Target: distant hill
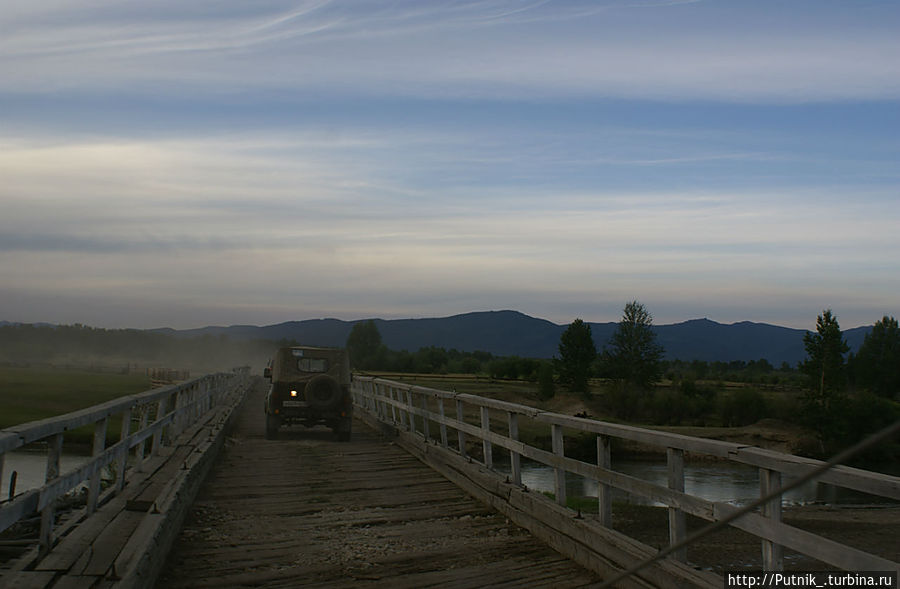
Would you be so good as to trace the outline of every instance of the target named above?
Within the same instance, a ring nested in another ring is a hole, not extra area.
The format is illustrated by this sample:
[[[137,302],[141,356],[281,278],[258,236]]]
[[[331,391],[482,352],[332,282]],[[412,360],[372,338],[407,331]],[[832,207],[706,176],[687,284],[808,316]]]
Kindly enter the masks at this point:
[[[567,326],[528,316],[516,311],[505,310],[469,313],[442,318],[374,320],[386,345],[391,349],[415,351],[423,347],[434,346],[463,351],[486,351],[496,355],[549,358],[556,354],[560,337]],[[803,342],[804,330],[750,322],[723,324],[706,319],[696,319],[676,324],[654,326],[668,359],[716,361],[751,360],[765,359],[777,366],[784,362],[794,365],[806,357]],[[356,322],[329,318],[289,322],[261,327],[242,325],[184,330],[161,330],[182,336],[223,335],[237,339],[295,340],[310,345],[343,346]],[[617,323],[589,323],[598,350],[602,349],[614,331]],[[858,349],[870,327],[861,327],[845,331],[844,336],[854,352]]]

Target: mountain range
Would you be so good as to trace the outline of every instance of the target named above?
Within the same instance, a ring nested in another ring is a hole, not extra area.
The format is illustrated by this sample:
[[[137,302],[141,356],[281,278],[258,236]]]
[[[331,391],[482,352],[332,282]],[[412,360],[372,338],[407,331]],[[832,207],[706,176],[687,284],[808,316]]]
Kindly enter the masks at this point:
[[[440,318],[374,320],[385,344],[389,349],[415,351],[428,345],[463,351],[484,351],[501,356],[517,356],[535,358],[550,358],[557,354],[560,336],[567,327],[511,310],[475,312]],[[795,365],[806,357],[803,340],[806,331],[761,323],[745,322],[723,324],[703,318],[672,324],[654,326],[659,343],[664,347],[666,359],[714,361],[756,360],[765,359],[777,367],[784,362]],[[268,326],[241,325],[183,330],[162,329],[177,336],[224,335],[234,339],[295,340],[306,345],[343,346],[356,322],[329,318],[287,322]],[[605,323],[589,323],[598,350],[602,350],[617,326],[615,322]],[[843,334],[852,351],[858,350],[871,326],[848,329]]]

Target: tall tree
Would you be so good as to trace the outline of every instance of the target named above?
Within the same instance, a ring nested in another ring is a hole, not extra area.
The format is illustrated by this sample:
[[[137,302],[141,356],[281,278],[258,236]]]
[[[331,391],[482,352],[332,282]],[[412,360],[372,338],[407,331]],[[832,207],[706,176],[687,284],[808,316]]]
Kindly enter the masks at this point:
[[[838,321],[829,308],[817,317],[817,333],[808,332],[803,336],[807,357],[800,365],[800,369],[808,378],[808,390],[805,400],[805,416],[809,425],[817,429],[824,442],[831,442],[842,437],[844,400],[845,382],[845,355],[850,349],[843,337]]]
[[[639,390],[645,390],[661,378],[664,349],[656,340],[656,334],[652,328],[652,316],[644,305],[635,300],[625,304],[623,316],[610,340],[608,349],[604,349],[603,364],[605,371],[609,376]]]
[[[346,345],[349,353],[352,366],[359,369],[373,369],[382,345],[381,335],[374,320],[370,320],[357,322],[353,327],[348,337]]]
[[[867,335],[853,362],[853,367],[858,383],[877,395],[890,398],[900,395],[900,327],[896,318],[885,316],[876,323]]]
[[[829,308],[817,317],[817,329],[816,333],[807,332],[804,336],[804,344],[808,357],[801,363],[801,370],[809,379],[809,385],[819,398],[826,399],[831,395],[844,389],[845,381],[845,360],[844,356],[850,349],[843,337],[838,321]]]
[[[560,382],[566,385],[573,391],[588,394],[588,388],[591,366],[597,354],[590,327],[580,319],[575,319],[562,334],[559,343],[559,357],[556,363]]]

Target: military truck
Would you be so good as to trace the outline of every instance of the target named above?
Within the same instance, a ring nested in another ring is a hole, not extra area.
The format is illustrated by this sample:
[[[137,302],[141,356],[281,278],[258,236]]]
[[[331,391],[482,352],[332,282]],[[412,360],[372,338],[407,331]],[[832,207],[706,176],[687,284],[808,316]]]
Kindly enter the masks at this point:
[[[266,427],[264,436],[268,439],[277,439],[279,427],[301,423],[305,428],[324,424],[333,430],[340,441],[349,441],[351,437],[352,415],[352,400],[350,392],[351,375],[348,354],[344,349],[303,346],[279,348],[263,375],[272,382],[265,400]]]

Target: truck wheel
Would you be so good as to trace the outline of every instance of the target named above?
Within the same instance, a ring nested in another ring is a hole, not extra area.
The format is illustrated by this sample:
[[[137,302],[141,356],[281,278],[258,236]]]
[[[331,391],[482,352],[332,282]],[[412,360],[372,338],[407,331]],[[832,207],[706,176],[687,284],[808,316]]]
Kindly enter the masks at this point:
[[[278,417],[273,415],[268,414],[266,415],[265,436],[266,440],[276,440],[278,435],[279,421]]]

